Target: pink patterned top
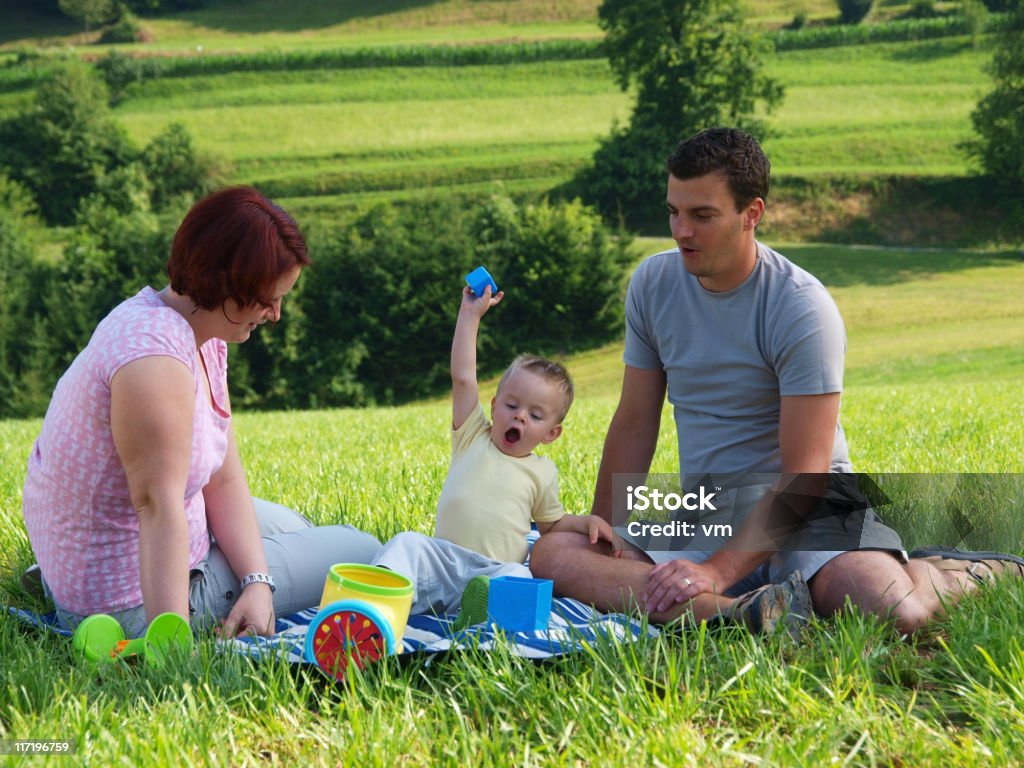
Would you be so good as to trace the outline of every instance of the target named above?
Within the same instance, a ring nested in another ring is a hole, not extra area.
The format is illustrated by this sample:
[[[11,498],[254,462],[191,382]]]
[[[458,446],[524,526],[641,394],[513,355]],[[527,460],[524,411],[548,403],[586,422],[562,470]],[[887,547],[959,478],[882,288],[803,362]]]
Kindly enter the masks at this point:
[[[190,566],[195,567],[208,554],[210,544],[202,490],[225,459],[230,414],[220,404],[227,404],[227,346],[221,339],[209,340],[200,351],[208,372],[214,407],[210,406],[192,329],[183,316],[164,304],[153,288],[146,288],[114,309],[97,327],[91,340],[58,382],[29,462],[23,498],[23,512],[30,541],[46,581],[61,609],[80,614],[125,610],[143,605],[139,568],[139,520],[130,500],[126,475],[116,451],[111,430],[111,382],[115,373],[129,362],[148,356],[168,356],[181,361],[192,372],[195,386],[191,464],[186,486],[185,511],[188,522]]]

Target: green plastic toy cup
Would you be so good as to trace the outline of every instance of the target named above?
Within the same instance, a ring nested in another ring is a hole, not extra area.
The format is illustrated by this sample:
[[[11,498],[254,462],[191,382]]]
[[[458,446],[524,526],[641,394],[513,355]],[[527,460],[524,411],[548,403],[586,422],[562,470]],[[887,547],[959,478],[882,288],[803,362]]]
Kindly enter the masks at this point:
[[[143,637],[130,640],[125,639],[124,631],[116,619],[106,614],[96,614],[88,617],[79,624],[73,636],[73,644],[76,654],[93,663],[108,662],[118,658],[141,657],[147,665],[156,668],[161,667],[175,648],[190,653],[195,643],[189,623],[176,613],[168,612],[154,618]]]

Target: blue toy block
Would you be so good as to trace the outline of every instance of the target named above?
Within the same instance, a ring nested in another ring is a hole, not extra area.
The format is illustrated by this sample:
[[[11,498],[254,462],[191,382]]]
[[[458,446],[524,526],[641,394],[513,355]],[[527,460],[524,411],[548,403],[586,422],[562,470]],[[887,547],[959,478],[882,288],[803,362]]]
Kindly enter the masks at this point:
[[[492,296],[498,293],[498,286],[490,274],[483,266],[479,266],[465,276],[466,281],[476,296],[483,296],[488,285],[491,287]]]
[[[489,579],[488,612],[490,620],[504,630],[510,632],[535,632],[547,629],[552,606],[553,584],[552,580],[502,576]]]

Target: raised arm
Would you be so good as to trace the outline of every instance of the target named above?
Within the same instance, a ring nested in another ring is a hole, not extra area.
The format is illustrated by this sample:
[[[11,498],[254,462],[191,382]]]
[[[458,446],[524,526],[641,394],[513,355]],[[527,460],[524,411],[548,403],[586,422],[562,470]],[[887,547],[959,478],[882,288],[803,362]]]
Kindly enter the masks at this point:
[[[459,429],[476,407],[479,401],[477,377],[477,338],[480,320],[487,311],[501,301],[504,294],[500,290],[497,295],[492,296],[490,286],[486,288],[483,296],[477,297],[468,286],[463,289],[463,294],[452,342],[451,357],[451,368],[453,403],[453,429]]]
[[[661,369],[641,369],[626,365],[619,402],[607,432],[591,513],[612,524],[612,495],[614,475],[620,473],[645,473],[649,468],[656,448],[666,390],[666,375]]]
[[[188,620],[189,546],[184,494],[190,467],[194,397],[193,375],[182,362],[167,356],[142,357],[125,365],[114,376],[111,383],[111,428],[116,449],[126,473],[132,503],[139,518],[139,562],[141,586],[148,620],[164,612],[174,612]]]

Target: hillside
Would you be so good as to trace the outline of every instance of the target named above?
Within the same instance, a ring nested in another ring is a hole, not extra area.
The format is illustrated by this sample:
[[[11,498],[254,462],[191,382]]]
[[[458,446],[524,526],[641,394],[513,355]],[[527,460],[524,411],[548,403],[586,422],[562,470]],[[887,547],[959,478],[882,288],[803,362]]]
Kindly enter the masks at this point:
[[[421,43],[487,42],[600,36],[595,14],[601,0],[363,0],[294,0],[285,4],[277,0],[224,0],[207,8],[143,19],[143,25],[152,39],[145,49],[168,52],[188,52],[200,45],[206,52]],[[0,50],[28,45],[82,45],[97,40],[98,32],[87,33],[66,17],[42,11],[35,0],[0,0],[0,15],[6,22],[0,29]],[[751,27],[773,30],[791,22],[796,14],[803,14],[809,23],[827,23],[839,15],[834,0],[743,0]],[[886,2],[872,14],[875,20],[891,19],[910,10],[911,2]],[[944,10],[956,3],[938,2],[937,7]]]
[[[596,0],[389,2],[226,0],[207,9],[142,20],[152,42],[116,46],[118,53],[160,57],[147,60],[117,88],[115,114],[136,144],[144,144],[173,121],[184,124],[227,182],[255,184],[308,221],[333,222],[371,203],[416,201],[435,196],[479,197],[499,189],[519,197],[545,194],[559,187],[588,162],[600,138],[629,117],[632,96],[618,90],[597,45]],[[989,86],[986,45],[927,22],[875,23],[907,12],[909,4],[881,3],[868,29],[896,32],[865,44],[803,43],[836,14],[833,1],[747,3],[750,25],[773,35],[797,13],[806,14],[810,28],[780,37],[765,69],[785,87],[785,101],[769,119],[765,146],[773,162],[775,189],[764,231],[780,239],[938,246],[974,246],[1006,241],[988,184],[964,181],[974,172],[960,144],[972,135],[970,113]],[[24,0],[0,0],[15,22],[0,36],[0,50],[39,45],[52,57],[67,43],[96,38],[69,32],[66,18],[42,15]],[[33,81],[0,70],[0,117],[25,109],[31,102]],[[115,46],[77,45],[72,52],[94,59],[108,54]],[[646,234],[660,234],[657,222]]]

